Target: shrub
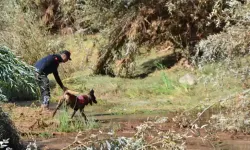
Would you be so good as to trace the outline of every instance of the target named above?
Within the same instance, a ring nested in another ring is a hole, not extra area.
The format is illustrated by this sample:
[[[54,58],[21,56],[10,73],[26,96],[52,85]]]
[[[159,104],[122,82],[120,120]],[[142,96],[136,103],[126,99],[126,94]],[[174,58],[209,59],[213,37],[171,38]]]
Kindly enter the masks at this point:
[[[34,72],[32,67],[21,61],[6,47],[2,46],[0,46],[0,64],[1,62],[0,69],[0,86],[2,91],[0,94],[6,96],[8,100],[9,99],[16,98],[25,99],[33,99],[35,98],[37,93],[37,89]]]
[[[232,20],[237,23],[236,24],[231,26],[229,25],[225,26],[224,30],[222,32],[208,36],[207,39],[204,39],[199,42],[195,47],[195,54],[193,58],[193,62],[198,65],[205,65],[203,64],[219,61],[227,60],[231,60],[238,56],[242,56],[248,54],[250,49],[249,50],[250,42],[250,35],[248,34],[250,31],[249,25],[250,21],[249,15],[250,11],[249,10],[250,4],[245,4],[247,5],[242,5],[231,10],[229,9],[228,8],[226,12],[231,11],[235,12],[229,17],[227,17],[227,20]],[[236,6],[240,5],[236,3],[236,2],[231,1],[227,3],[234,6]]]
[[[2,89],[0,87],[0,102],[3,101],[7,101],[7,100],[6,96],[2,93]]]
[[[221,32],[221,33],[209,36],[206,40],[203,40],[199,42],[196,46],[196,54],[193,58],[194,62],[198,63],[200,65],[204,65],[204,64],[228,59],[233,59],[238,56],[242,56],[248,54],[250,49],[249,50],[250,42],[250,38],[249,31],[250,33],[250,28],[247,26],[238,25],[238,26],[229,27],[225,32]],[[198,55],[201,54],[201,57]]]

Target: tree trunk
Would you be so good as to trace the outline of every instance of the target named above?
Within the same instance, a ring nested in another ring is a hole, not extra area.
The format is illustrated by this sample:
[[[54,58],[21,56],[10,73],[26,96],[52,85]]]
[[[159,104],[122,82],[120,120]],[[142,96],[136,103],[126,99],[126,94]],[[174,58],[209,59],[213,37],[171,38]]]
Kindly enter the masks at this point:
[[[100,50],[98,54],[99,55],[98,58],[99,56],[98,62],[97,62],[93,71],[94,74],[100,74],[104,71],[103,68],[104,70],[104,65],[105,65],[107,61],[110,56],[112,50],[111,48],[107,48],[105,53],[103,54],[101,54]]]

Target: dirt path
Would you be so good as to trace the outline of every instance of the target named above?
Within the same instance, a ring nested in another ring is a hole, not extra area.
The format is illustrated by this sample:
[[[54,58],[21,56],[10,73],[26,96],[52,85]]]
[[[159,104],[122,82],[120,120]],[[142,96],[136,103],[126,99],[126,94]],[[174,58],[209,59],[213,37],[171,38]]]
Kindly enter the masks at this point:
[[[11,114],[12,119],[17,128],[20,132],[22,136],[22,140],[27,144],[35,139],[39,149],[50,150],[62,149],[73,143],[78,132],[65,133],[57,131],[58,125],[59,124],[58,119],[49,117],[51,116],[51,112],[45,113],[40,113],[39,108],[34,105],[25,106],[27,105],[4,104],[3,109]],[[102,135],[98,138],[105,138],[106,134],[112,130],[115,130],[115,135],[117,136],[132,137],[136,132],[136,127],[141,124],[147,120],[153,120],[157,117],[166,117],[171,118],[171,114],[145,115],[139,115],[119,116],[107,114],[91,114],[100,125],[99,129],[94,129],[83,131],[81,136],[78,137],[79,140],[84,140],[84,139],[94,135]],[[203,137],[206,135],[205,131],[201,131],[201,136],[199,137],[195,135],[186,139],[187,149],[200,149],[204,150],[213,149],[233,149],[241,150],[250,149],[250,135],[245,135],[241,133],[236,133],[238,134],[220,132],[215,135],[214,139],[209,142],[205,140],[204,142],[201,137]],[[172,130],[178,133],[184,133],[187,129],[183,128],[179,128],[170,118],[167,123],[161,123],[157,124],[157,128],[162,131],[166,131]],[[87,111],[86,113],[88,116],[89,114]],[[100,134],[101,131],[104,134]]]

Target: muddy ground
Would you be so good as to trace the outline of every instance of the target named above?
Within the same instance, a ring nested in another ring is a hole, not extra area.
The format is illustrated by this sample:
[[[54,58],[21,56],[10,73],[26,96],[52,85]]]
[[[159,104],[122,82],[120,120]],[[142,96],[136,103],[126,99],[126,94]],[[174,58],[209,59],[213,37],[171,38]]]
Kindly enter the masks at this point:
[[[3,109],[10,114],[13,121],[15,125],[20,132],[24,144],[35,141],[39,149],[46,150],[52,150],[63,149],[70,145],[75,141],[75,137],[80,133],[78,132],[72,132],[68,133],[62,132],[58,132],[57,130],[59,122],[57,118],[52,118],[51,114],[55,106],[55,105],[52,106],[51,111],[43,113],[40,110],[35,104],[25,103],[9,103],[3,105]],[[117,115],[96,113],[94,114],[90,112],[86,111],[87,117],[93,117],[100,126],[99,128],[82,131],[80,136],[78,136],[79,141],[83,141],[93,135],[98,135],[100,139],[107,138],[107,133],[115,129],[114,136],[119,136],[132,137],[136,132],[136,127],[144,122],[148,120],[154,120],[158,117],[168,117],[168,123],[158,123],[157,128],[162,131],[167,131],[171,130],[180,133],[184,133],[189,129],[185,128],[182,128],[170,119],[175,115],[172,113],[165,113],[150,115],[146,114],[142,115]],[[207,135],[207,134],[204,130],[200,130],[200,135],[189,133],[193,137],[186,138],[186,148],[192,150],[197,149],[208,150],[213,149],[236,150],[245,150],[250,149],[250,135],[242,133],[230,132],[216,132],[209,141],[201,138]]]

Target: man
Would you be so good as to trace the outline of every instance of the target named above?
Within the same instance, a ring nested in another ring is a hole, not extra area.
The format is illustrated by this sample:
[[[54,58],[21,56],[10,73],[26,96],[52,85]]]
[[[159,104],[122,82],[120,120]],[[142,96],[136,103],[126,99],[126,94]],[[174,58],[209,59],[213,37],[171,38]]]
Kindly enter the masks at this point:
[[[59,85],[65,92],[67,89],[63,84],[58,74],[58,70],[57,70],[60,63],[64,63],[71,59],[70,57],[71,53],[65,49],[58,54],[49,55],[37,61],[35,65],[38,82],[40,89],[41,94],[42,106],[41,104],[42,109],[48,109],[49,107],[50,97],[50,93],[49,80],[47,76],[52,73],[53,73],[55,79]]]

